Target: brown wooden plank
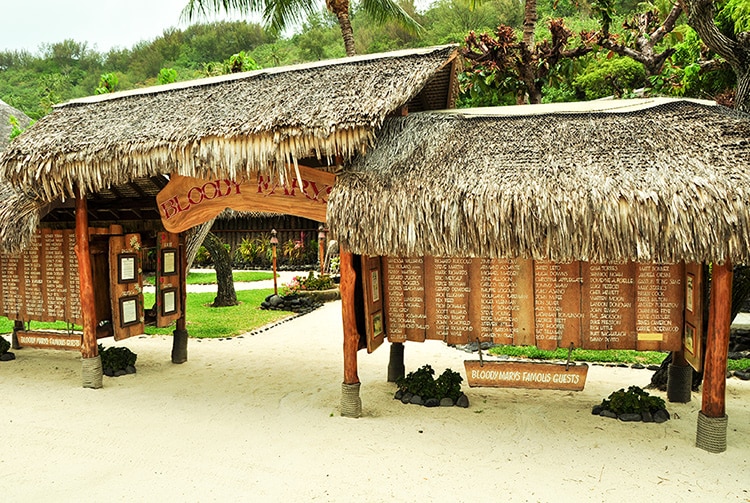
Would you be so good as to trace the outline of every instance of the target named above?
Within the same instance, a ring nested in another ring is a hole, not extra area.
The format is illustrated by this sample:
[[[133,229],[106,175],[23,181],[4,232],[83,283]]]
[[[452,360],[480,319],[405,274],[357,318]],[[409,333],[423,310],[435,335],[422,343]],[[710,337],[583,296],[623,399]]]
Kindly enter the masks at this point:
[[[703,270],[702,264],[690,263],[685,265],[685,323],[683,331],[683,339],[684,359],[698,372],[702,371],[703,365]]]
[[[517,361],[486,361],[482,363],[478,360],[466,360],[464,364],[468,383],[470,387],[496,387],[580,391],[584,389],[588,368],[587,364],[572,364],[566,369],[566,364],[521,362]]]
[[[405,330],[407,340],[419,342],[424,342],[426,335],[425,292],[424,283],[424,260],[421,256],[417,258],[405,258],[402,267],[402,280],[404,295],[403,299],[405,312]]]
[[[403,280],[401,272],[401,265],[404,259],[396,257],[384,257],[383,263],[383,267],[385,328],[389,342],[406,342],[406,337],[404,303]]]
[[[638,341],[637,339],[637,350],[677,351],[681,349],[684,318],[684,299],[685,293],[683,264],[638,264],[637,269],[637,299],[636,308]]]
[[[450,258],[446,277],[448,286],[446,297],[446,305],[449,318],[447,344],[464,344],[474,341],[473,330],[469,313],[469,301],[470,293],[469,274],[472,262],[471,258]]]
[[[483,259],[473,258],[468,266],[468,315],[471,329],[471,333],[468,337],[469,341],[492,342],[492,328],[493,324],[492,315],[492,297],[491,284],[488,288],[487,262]]]
[[[534,290],[536,345],[539,349],[553,350],[559,347],[568,347],[572,341],[578,347],[577,343],[580,339],[582,313],[581,312],[580,296],[581,275],[579,262],[555,263],[548,261],[535,261],[534,266]]]

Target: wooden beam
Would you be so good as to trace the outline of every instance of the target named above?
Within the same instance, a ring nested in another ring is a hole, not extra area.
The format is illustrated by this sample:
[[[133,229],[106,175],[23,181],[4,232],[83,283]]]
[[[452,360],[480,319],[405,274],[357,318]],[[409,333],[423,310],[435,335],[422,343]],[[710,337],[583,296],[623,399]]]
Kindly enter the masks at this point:
[[[88,218],[86,197],[81,197],[80,190],[76,188],[75,207],[76,224],[75,233],[75,252],[77,256],[80,288],[80,303],[83,322],[83,339],[81,347],[81,354],[83,359],[94,358],[98,356],[96,329],[97,322],[96,318],[95,301],[92,266],[89,245]]]
[[[342,303],[344,367],[344,384],[359,384],[357,368],[357,354],[359,343],[359,334],[357,329],[355,305],[355,291],[356,277],[353,254],[342,249],[340,253],[340,281],[339,285]]]
[[[704,369],[702,411],[705,416],[712,418],[721,418],[725,416],[725,400],[726,374],[731,318],[732,288],[733,271],[731,263],[727,260],[723,265],[713,264],[712,273],[708,325]]]

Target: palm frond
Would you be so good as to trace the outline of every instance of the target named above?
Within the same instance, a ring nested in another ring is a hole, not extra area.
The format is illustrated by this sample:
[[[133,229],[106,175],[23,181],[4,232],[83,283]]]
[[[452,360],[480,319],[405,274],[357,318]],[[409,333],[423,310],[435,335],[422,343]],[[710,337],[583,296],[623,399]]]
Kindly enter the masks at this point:
[[[394,20],[408,30],[414,33],[421,33],[424,31],[423,27],[406,12],[398,3],[393,0],[362,0],[360,4],[360,8],[369,15],[372,19],[378,23],[383,23],[390,20]]]

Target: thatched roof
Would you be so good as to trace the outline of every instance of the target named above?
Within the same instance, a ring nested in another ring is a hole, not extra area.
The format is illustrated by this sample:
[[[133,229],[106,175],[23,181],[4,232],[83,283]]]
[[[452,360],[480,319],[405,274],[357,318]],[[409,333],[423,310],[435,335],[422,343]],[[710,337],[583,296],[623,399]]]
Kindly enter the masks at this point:
[[[0,181],[0,221],[5,224],[0,227],[0,241],[5,249],[15,252],[20,250],[25,243],[24,239],[30,236],[38,226],[39,216],[36,205],[33,200],[17,192],[9,182]],[[4,150],[10,141],[10,135],[12,128],[9,120],[11,116],[15,117],[22,128],[28,127],[31,121],[29,117],[19,110],[0,100],[0,153]]]
[[[543,105],[416,114],[387,120],[376,147],[339,177],[328,205],[328,224],[340,243],[353,252],[369,255],[519,257],[553,260],[691,262],[717,261],[750,262],[750,116],[704,102],[653,99],[572,104],[568,108]]]
[[[445,46],[350,58],[264,70],[80,99],[61,105],[37,123],[0,156],[0,176],[49,200],[71,194],[76,184],[87,194],[138,178],[173,173],[204,178],[224,176],[236,179],[259,172],[285,176],[286,163],[309,157],[346,159],[372,145],[374,134],[387,115],[408,104],[417,108],[426,100],[442,97],[431,108],[449,107],[453,95],[456,46]]]

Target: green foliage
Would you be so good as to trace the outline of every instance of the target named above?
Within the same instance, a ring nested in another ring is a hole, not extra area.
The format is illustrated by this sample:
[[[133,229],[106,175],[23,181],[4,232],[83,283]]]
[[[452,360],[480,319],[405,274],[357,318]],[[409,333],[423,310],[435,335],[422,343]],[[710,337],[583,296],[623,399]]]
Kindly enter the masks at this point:
[[[4,337],[0,337],[0,355],[4,354],[8,352],[11,346],[11,345]]]
[[[315,291],[326,290],[334,288],[335,284],[330,276],[325,274],[317,274],[311,270],[309,272],[307,277],[295,276],[290,283],[284,285],[287,294],[293,294],[302,291]]]
[[[101,358],[103,371],[113,373],[121,370],[125,370],[127,366],[134,366],[138,356],[126,347],[109,347],[105,349],[100,343],[98,347]]]
[[[115,92],[116,88],[119,83],[119,78],[113,73],[107,73],[100,76],[99,86],[95,90],[95,94],[105,94]]]
[[[159,72],[158,79],[158,83],[161,85],[173,83],[178,80],[178,74],[176,70],[172,68],[162,68]]]
[[[635,386],[630,386],[627,391],[621,389],[611,394],[608,398],[603,400],[601,406],[617,414],[652,412],[666,408],[665,402],[662,398],[650,395],[639,387]]]
[[[21,134],[25,130],[21,126],[18,120],[15,116],[11,115],[9,117],[9,124],[11,125],[11,129],[9,139],[12,140]]]
[[[433,377],[435,373],[431,366],[426,364],[416,371],[410,373],[405,377],[397,380],[396,384],[402,392],[408,392],[419,396],[424,400],[431,398],[441,399],[448,397],[456,401],[461,394],[461,386],[462,378],[459,373],[455,372],[450,369],[446,369],[437,379]]]
[[[599,58],[587,66],[584,72],[573,80],[573,86],[578,94],[585,96],[585,100],[594,100],[612,95],[622,97],[631,91],[646,84],[645,73],[643,65],[629,58],[614,56],[610,58]]]
[[[261,69],[260,67],[255,61],[255,60],[243,51],[232,55],[224,62],[224,69],[225,73],[237,73]]]
[[[716,16],[715,20],[721,31],[727,36],[735,39],[735,35],[744,32],[750,31],[750,0],[728,0],[720,8]]]
[[[270,242],[270,238],[266,233],[256,238],[243,238],[242,242],[238,245],[236,252],[236,257],[238,262],[243,265],[255,267],[262,267],[270,265],[272,257],[272,248]]]
[[[198,266],[203,267],[210,265],[211,263],[210,255],[208,251],[205,247],[201,245],[196,253],[193,263]]]

